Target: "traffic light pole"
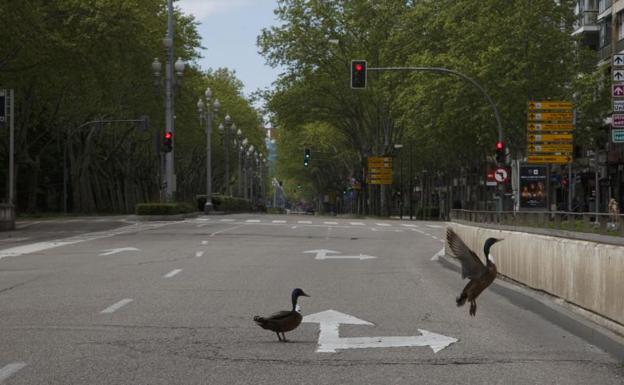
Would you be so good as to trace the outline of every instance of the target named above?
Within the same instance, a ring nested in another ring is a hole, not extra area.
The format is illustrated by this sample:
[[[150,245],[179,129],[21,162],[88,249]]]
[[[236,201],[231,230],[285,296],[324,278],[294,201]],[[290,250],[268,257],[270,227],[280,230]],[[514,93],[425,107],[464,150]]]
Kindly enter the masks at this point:
[[[168,0],[168,11],[167,44],[167,56],[165,72],[165,99],[166,109],[165,113],[166,123],[166,132],[174,133],[174,126],[173,111],[174,107],[173,94],[173,44],[174,33],[173,30],[173,0]],[[175,191],[174,170],[175,134],[174,136],[172,150],[165,154],[165,176],[164,180],[165,190],[165,199],[167,203],[173,201],[173,195]]]
[[[493,101],[489,95],[481,85],[473,79],[463,73],[445,68],[439,67],[368,67],[367,71],[374,71],[378,72],[389,71],[409,71],[432,72],[453,75],[462,78],[470,83],[481,92],[492,109],[493,113],[495,117],[498,131],[498,141],[503,143],[503,128],[497,106]],[[499,204],[497,204],[497,211],[501,213],[502,209],[503,192],[499,190]]]

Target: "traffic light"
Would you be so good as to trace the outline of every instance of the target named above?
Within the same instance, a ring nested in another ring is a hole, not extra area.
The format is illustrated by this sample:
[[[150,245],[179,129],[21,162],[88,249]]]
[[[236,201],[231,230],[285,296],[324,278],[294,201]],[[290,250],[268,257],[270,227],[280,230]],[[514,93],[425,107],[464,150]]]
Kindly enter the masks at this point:
[[[496,146],[496,159],[497,163],[502,164],[506,163],[505,162],[505,147],[503,142],[501,141],[497,141]]]
[[[308,167],[309,165],[310,157],[311,159],[310,149],[306,148],[304,154],[304,167]]]
[[[362,89],[366,88],[367,74],[367,62],[363,60],[353,60],[351,63],[351,88],[356,89]]]
[[[173,134],[170,132],[166,132],[164,133],[162,151],[166,153],[168,153],[172,151],[172,142]]]

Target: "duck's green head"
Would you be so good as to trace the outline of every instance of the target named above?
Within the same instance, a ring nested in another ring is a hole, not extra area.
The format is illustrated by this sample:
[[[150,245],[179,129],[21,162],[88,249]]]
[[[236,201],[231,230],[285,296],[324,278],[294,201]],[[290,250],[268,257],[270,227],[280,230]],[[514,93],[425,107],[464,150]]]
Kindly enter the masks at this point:
[[[295,288],[292,293],[292,300],[293,310],[296,309],[298,297],[303,296],[309,297],[309,295],[305,293],[302,289],[298,288]]]

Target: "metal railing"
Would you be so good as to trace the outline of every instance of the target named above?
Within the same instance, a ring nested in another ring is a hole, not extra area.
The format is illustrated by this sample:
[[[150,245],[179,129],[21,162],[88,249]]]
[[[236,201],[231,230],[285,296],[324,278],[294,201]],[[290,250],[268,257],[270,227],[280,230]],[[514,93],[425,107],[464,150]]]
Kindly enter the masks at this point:
[[[605,213],[589,213],[567,212],[545,211],[525,211],[515,212],[511,211],[505,212],[483,211],[461,210],[455,209],[451,211],[451,220],[456,220],[493,225],[527,227],[541,228],[555,230],[560,230],[617,236],[624,236],[624,215],[616,215]]]
[[[599,0],[598,7],[598,12],[601,13],[602,13],[608,9],[612,6],[612,0]]]
[[[578,18],[576,22],[575,20],[575,28],[579,28],[583,26],[598,26],[597,21],[598,11],[594,10],[590,11],[584,11],[577,16]]]
[[[611,44],[611,42],[603,47],[602,46],[599,50],[600,59],[603,60],[611,60],[612,53]]]

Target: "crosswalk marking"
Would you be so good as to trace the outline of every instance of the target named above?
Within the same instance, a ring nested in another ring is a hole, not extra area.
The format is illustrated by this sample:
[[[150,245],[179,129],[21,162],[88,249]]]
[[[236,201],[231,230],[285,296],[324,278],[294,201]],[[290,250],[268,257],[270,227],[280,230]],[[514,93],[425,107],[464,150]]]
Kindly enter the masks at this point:
[[[413,228],[418,227],[417,225],[411,224],[401,224],[401,226]]]
[[[376,223],[377,226],[389,227],[392,225],[385,223]]]
[[[331,225],[335,225],[339,224],[337,222],[327,221],[325,222],[324,223],[324,224]]]
[[[350,222],[350,225],[358,226],[362,226],[365,224],[361,222]]]
[[[313,222],[309,221],[299,221],[296,223],[303,224],[310,224]]]
[[[286,223],[286,221],[284,220],[273,220],[272,223]]]
[[[222,219],[219,221],[224,222],[233,222],[234,220],[235,219],[227,218],[226,219]]]
[[[261,221],[257,219],[249,219],[245,221],[248,223],[258,223]]]
[[[164,274],[164,278],[171,278],[173,277],[182,271],[182,269],[175,269],[173,270],[165,275]]]

